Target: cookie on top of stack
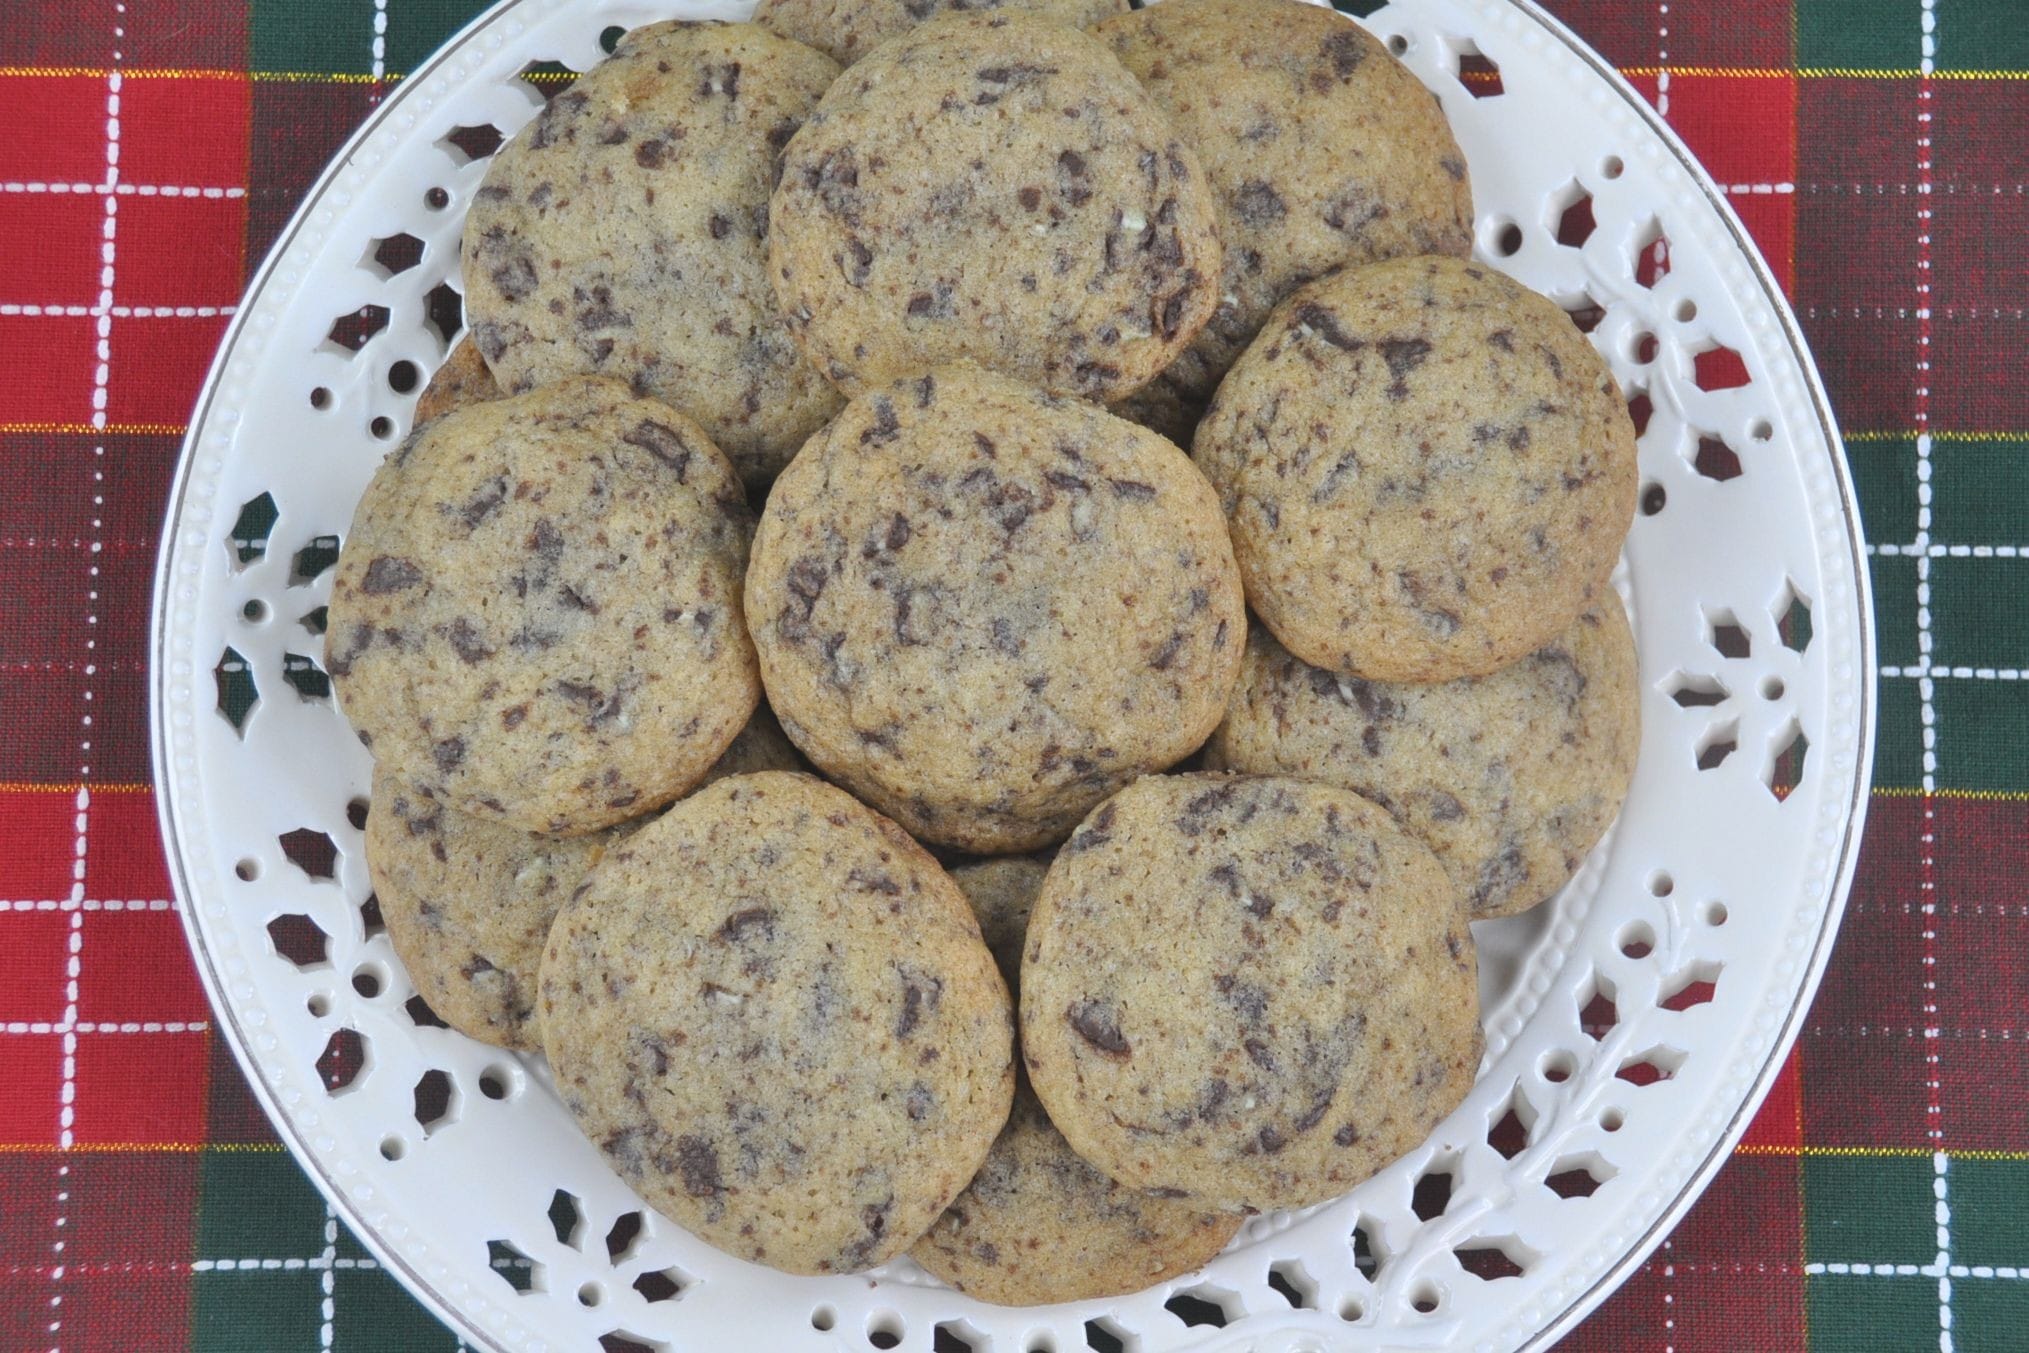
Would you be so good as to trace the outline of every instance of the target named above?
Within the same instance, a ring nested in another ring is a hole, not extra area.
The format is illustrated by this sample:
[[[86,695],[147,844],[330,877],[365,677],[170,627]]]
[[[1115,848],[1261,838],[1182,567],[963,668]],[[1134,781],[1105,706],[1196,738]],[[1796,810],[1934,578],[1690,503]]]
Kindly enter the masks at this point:
[[[1466,164],[1433,96],[1354,22],[1294,0],[1176,0],[1130,13],[1120,0],[764,0],[754,24],[668,23],[639,28],[499,152],[469,209],[463,255],[473,329],[419,396],[413,434],[376,473],[348,534],[331,604],[328,659],[343,709],[377,758],[367,860],[395,946],[420,993],[458,1031],[548,1057],[569,1112],[644,1198],[715,1246],[795,1273],[855,1272],[904,1254],[981,1300],[1033,1305],[1129,1291],[1207,1263],[1250,1213],[1336,1197],[1418,1142],[1465,1097],[1480,1054],[1471,920],[1514,914],[1554,895],[1619,811],[1639,743],[1633,639],[1607,579],[1632,515],[1634,438],[1605,364],[1551,303],[1472,261]]]
[[[837,409],[838,397],[801,359],[770,294],[765,264],[769,201],[777,158],[837,75],[837,65],[819,52],[751,26],[671,22],[635,29],[608,60],[553,98],[530,126],[498,152],[470,206],[464,237],[463,265],[472,341],[505,391],[521,392],[575,373],[613,376],[686,412],[706,430],[751,487],[765,484]]]
[[[1245,622],[1238,574],[1214,494],[1183,454],[1159,436],[1089,405],[969,367],[944,367],[857,398],[806,447],[770,493],[747,576],[747,608],[765,679],[786,730],[819,768],[924,839],[980,854],[1028,850],[1062,839],[1089,809],[1137,776],[1166,768],[1200,746],[1219,720],[1240,663]]]

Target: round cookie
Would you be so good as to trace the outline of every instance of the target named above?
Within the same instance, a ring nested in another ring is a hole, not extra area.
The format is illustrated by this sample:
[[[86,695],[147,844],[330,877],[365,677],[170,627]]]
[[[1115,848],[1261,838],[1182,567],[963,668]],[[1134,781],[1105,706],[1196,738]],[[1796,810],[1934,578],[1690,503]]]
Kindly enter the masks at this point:
[[[553,98],[528,130],[500,149],[473,199],[465,230],[463,260],[473,340],[503,387],[517,393],[577,372],[614,376],[696,418],[752,486],[765,483],[837,408],[837,395],[806,365],[775,310],[765,265],[768,202],[781,152],[838,72],[823,54],[750,25],[670,22],[634,29],[610,58]]]
[[[1010,998],[961,893],[931,858],[893,824],[810,776],[769,773],[725,779],[692,796],[608,854],[555,924],[541,965],[540,1008],[545,1045],[561,1096],[585,1132],[648,1203],[719,1249],[796,1274],[857,1272],[895,1257],[922,1235],[974,1174],[1008,1115],[1013,1087]]]
[[[1463,892],[1475,920],[1522,912],[1549,898],[1569,880],[1619,811],[1632,777],[1641,736],[1635,645],[1622,608],[1613,600],[1584,615],[1556,642],[1491,675],[1434,684],[1369,682],[1308,666],[1291,655],[1262,627],[1255,625],[1228,713],[1206,749],[1208,768],[1293,776],[1336,783],[1380,804],[1430,847]]]
[[[1225,258],[1220,305],[1189,349],[1158,379],[1186,409],[1201,412],[1221,377],[1255,335],[1275,304],[1299,286],[1341,267],[1418,254],[1470,255],[1473,209],[1465,161],[1434,95],[1373,36],[1332,9],[1290,0],[1168,0],[1106,21],[1093,31],[1137,78],[1199,157],[1216,199]]]
[[[1473,942],[1457,892],[1434,857],[1378,807],[1341,788],[1290,779],[1194,775],[1144,778],[1099,807],[1059,852],[1030,921],[1021,979],[1021,1038],[1029,1078],[1051,1118],[1081,1158],[1132,1189],[1182,1189],[1203,1205],[1255,1210],[1303,1206],[1342,1194],[1420,1141],[1469,1091],[1481,1051]]]
[[[1205,1212],[1186,1201],[1158,1198],[1122,1187],[1079,1159],[1018,1075],[1013,1112],[974,1179],[910,1253],[930,1273],[978,1299],[1006,1305],[1037,1305],[1126,1293],[1198,1268],[1223,1249],[1243,1221],[1236,1213]],[[954,866],[950,874],[972,905],[989,947],[1010,981],[1018,974],[1026,923],[1049,866],[1044,856],[1012,856]]]
[[[418,427],[459,407],[501,398],[503,393],[472,341],[461,341],[453,347],[443,363],[431,377],[419,395],[413,417],[413,425]]]
[[[1190,343],[1217,304],[1221,256],[1210,191],[1194,157],[1132,78],[1095,39],[1027,13],[993,12],[939,16],[881,47],[837,80],[788,149],[770,212],[769,262],[779,304],[812,363],[850,395],[944,363],[966,359],[1049,390],[1102,401],[1122,396],[1151,379]]]
[[[769,699],[790,738],[824,772],[922,838],[978,854],[1029,850],[1062,838],[1093,805],[1139,774],[1163,768],[1196,749],[1219,720],[1238,666],[1246,623],[1237,574],[1213,492],[1181,453],[1158,437],[1085,403],[1046,395],[1007,377],[951,367],[855,398],[777,482],[764,513],[747,582],[748,607]]]
[[[1497,272],[1459,259],[1400,259],[1333,275],[1298,292],[1280,307],[1222,384],[1192,448],[1227,509],[1250,604],[1279,640],[1306,663],[1371,679],[1428,682],[1489,673],[1552,642],[1608,593],[1608,580],[1634,513],[1637,477],[1634,434],[1612,373],[1556,305]]]
[[[1105,18],[1128,10],[1128,0],[761,0],[753,15],[753,23],[822,51],[847,68],[878,45],[910,29],[937,13],[994,10],[1027,12],[1071,28],[1085,29]]]
[[[403,768],[449,806],[531,831],[575,836],[639,815],[691,788],[736,735],[756,705],[760,688],[739,598],[751,519],[734,472],[696,423],[607,379],[573,378],[522,396],[467,406],[424,425],[382,463],[359,503],[336,573],[329,609],[326,662],[347,717],[378,758]]]
[[[533,834],[444,807],[394,772],[378,770],[364,839],[368,869],[391,943],[424,1001],[452,1028],[484,1042],[520,1050],[542,1049],[533,1017],[541,953],[556,913],[610,846],[646,823],[642,818],[582,837],[558,838]],[[806,767],[764,705],[700,782],[700,787],[737,774]]]

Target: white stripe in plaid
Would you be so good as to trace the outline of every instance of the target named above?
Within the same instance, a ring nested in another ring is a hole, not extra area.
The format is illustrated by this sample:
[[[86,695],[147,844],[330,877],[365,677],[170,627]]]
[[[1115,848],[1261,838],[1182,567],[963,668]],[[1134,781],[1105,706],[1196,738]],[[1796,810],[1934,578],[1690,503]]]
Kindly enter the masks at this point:
[[[2021,669],[1927,666],[1896,666],[1890,665],[1877,668],[1880,676],[1892,678],[1915,678],[1921,681],[1932,681],[1945,678],[2011,681],[2025,680],[2025,674]]]
[[[325,1208],[324,1249],[316,1266],[321,1272],[321,1306],[320,1347],[323,1353],[332,1353],[335,1331],[335,1271],[337,1255],[338,1224],[335,1214],[327,1201]]]
[[[104,215],[101,242],[101,287],[97,311],[97,357],[92,390],[93,428],[105,428],[110,372],[119,194],[120,88],[125,5],[116,2],[112,65],[107,77]],[[84,909],[80,906],[71,912],[67,962],[58,1143],[61,1152],[74,1147],[78,1008],[82,961]],[[83,902],[90,823],[92,692],[88,683],[82,694],[79,782],[73,874],[72,901]],[[51,1353],[60,1353],[64,1230],[67,1220],[69,1165],[59,1153],[56,1237],[51,1247],[56,1264],[51,1273]],[[92,527],[95,533],[102,527],[104,446],[94,446],[94,490]],[[88,634],[96,632],[99,570],[96,561],[88,567]],[[85,674],[89,683],[96,641],[87,638]],[[95,536],[89,557],[95,561],[102,543]]]
[[[1999,558],[2008,559],[2029,557],[2029,547],[2010,545],[1943,545],[1934,543],[1905,545],[1887,544],[1870,544],[1867,548],[1868,553],[1885,557],[1974,558]]]
[[[0,315],[29,317],[174,318],[208,318],[233,315],[238,311],[236,306],[212,307],[157,307],[50,305],[0,303]]]
[[[9,1021],[0,1024],[0,1034],[46,1034],[61,1033],[92,1034],[201,1032],[211,1028],[205,1021],[131,1022],[105,1022],[79,1021],[70,1023],[54,1022]]]
[[[245,198],[247,189],[240,187],[211,187],[72,182],[0,182],[0,193],[19,194],[104,194],[116,196],[154,196],[226,199]]]
[[[12,912],[47,911],[177,911],[175,901],[166,899],[134,900],[71,898],[63,900],[0,900],[0,910]]]
[[[2029,1267],[1950,1264],[1941,1267],[1935,1264],[1921,1266],[1904,1263],[1872,1263],[1815,1262],[1804,1265],[1803,1271],[1808,1275],[1893,1276],[1944,1276],[1954,1278],[2017,1280],[2029,1279]]]
[[[1926,308],[1877,306],[1826,307],[1812,306],[1802,308],[1802,316],[1809,319],[1850,317],[1854,319],[1871,318],[1880,320],[1892,317],[1898,320],[1928,320],[1934,312]],[[2029,313],[2019,307],[2014,309],[1947,306],[1942,311],[1942,317],[1953,320],[1964,319],[1970,320],[2011,318],[2019,320]]]
[[[1926,1107],[1928,1135],[1935,1146],[1942,1148],[1939,1019],[1936,975],[1935,794],[1937,763],[1935,678],[1929,674],[1933,649],[1930,606],[1932,466],[1929,409],[1931,357],[1931,206],[1934,124],[1931,83],[1935,54],[1936,0],[1922,0],[1917,151],[1918,189],[1917,281],[1918,359],[1913,420],[1917,426],[1917,612],[1919,660],[1924,673],[1918,677],[1922,731],[1923,824],[1920,855],[1923,926]],[[1940,1148],[1933,1153],[1940,1353],[1952,1353],[1949,1160]]]
[[[142,1273],[199,1274],[218,1272],[291,1272],[314,1271],[327,1266],[322,1256],[315,1258],[255,1258],[182,1261],[105,1261],[81,1263],[68,1266],[67,1272],[73,1276],[113,1276]],[[338,1270],[378,1270],[382,1267],[375,1259],[342,1257],[331,1260],[328,1266]],[[47,1266],[0,1265],[0,1273],[12,1275],[47,1272]]]
[[[367,1258],[340,1258],[328,1252],[314,1258],[197,1260],[187,1266],[187,1271],[195,1273],[214,1272],[353,1270],[372,1270],[380,1267],[377,1261]]]

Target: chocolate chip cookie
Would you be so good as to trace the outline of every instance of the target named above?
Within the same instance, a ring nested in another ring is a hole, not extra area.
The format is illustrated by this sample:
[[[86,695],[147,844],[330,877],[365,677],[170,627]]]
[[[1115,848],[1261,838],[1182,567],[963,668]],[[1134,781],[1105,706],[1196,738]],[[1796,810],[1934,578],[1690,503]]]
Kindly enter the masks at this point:
[[[420,393],[414,412],[414,425],[419,426],[459,407],[500,398],[503,394],[474,344],[468,340],[455,345]]]
[[[1310,667],[1291,655],[1262,627],[1255,625],[1227,717],[1206,749],[1208,767],[1330,781],[1378,802],[1430,847],[1465,894],[1475,919],[1514,914],[1546,900],[1566,883],[1618,813],[1632,776],[1639,745],[1639,694],[1633,637],[1616,598],[1585,614],[1556,642],[1491,675],[1433,684],[1371,682]]]
[[[1128,11],[1128,0],[760,0],[752,19],[757,25],[825,52],[843,66],[849,66],[877,46],[939,13],[994,10],[1028,12],[1072,28],[1086,28],[1109,16]]]
[[[390,940],[423,1000],[448,1026],[486,1043],[521,1050],[541,1050],[540,1037],[533,1018],[541,951],[556,913],[611,844],[645,824],[645,817],[583,837],[559,838],[534,834],[447,808],[389,768],[377,768],[365,839],[367,865]],[[806,766],[763,705],[701,781],[700,786],[733,775],[768,770],[803,770]]]
[[[1434,857],[1378,807],[1341,788],[1293,779],[1195,775],[1144,778],[1098,807],[1058,853],[1030,921],[1021,979],[1021,1038],[1029,1078],[1052,1120],[1081,1158],[1130,1188],[1183,1190],[1204,1205],[1245,1210],[1303,1206],[1340,1195],[1419,1142],[1469,1091],[1481,1051],[1473,941],[1457,891]]]
[[[540,836],[453,810],[412,786],[400,773],[377,769],[365,837],[367,863],[388,936],[418,992],[431,1009],[453,1029],[492,1045],[521,1050],[541,1050],[540,1034],[534,1020],[537,975],[543,947],[556,913],[610,845],[639,826],[634,822],[573,839]]]
[[[516,393],[576,372],[615,376],[695,417],[752,486],[765,483],[837,408],[837,395],[804,362],[774,309],[764,262],[769,199],[781,153],[839,69],[823,54],[750,25],[670,22],[634,29],[610,58],[553,98],[531,126],[499,150],[470,206],[462,257],[474,342],[503,386]]]
[[[961,893],[929,856],[892,823],[810,776],[769,773],[728,778],[700,791],[608,853],[555,923],[541,966],[540,1009],[545,1046],[563,1101],[609,1161],[650,1204],[713,1246],[793,1273],[852,1273],[892,1259],[919,1238],[974,1174],[1008,1115],[1013,1087],[1010,998]]]
[[[1251,605],[1285,647],[1311,665],[1377,680],[1430,682],[1486,674],[1553,642],[1608,593],[1607,581],[1633,516],[1637,480],[1634,435],[1622,397],[1606,364],[1554,303],[1493,270],[1465,261],[1434,257],[1396,260],[1336,274],[1299,291],[1279,308],[1225,380],[1196,436],[1193,453],[1222,496]]]
[[[1134,79],[1095,39],[1032,14],[993,11],[939,16],[884,45],[835,82],[788,150],[771,209],[769,263],[779,304],[813,364],[850,395],[965,358],[1052,391],[1106,401],[1146,383],[1190,343],[1216,306],[1221,262],[1212,195],[1194,154],[1170,128]]]
[[[1225,258],[1219,306],[1191,346],[1159,379],[1194,417],[1277,302],[1305,283],[1341,267],[1418,254],[1469,255],[1472,242],[1472,205],[1466,163],[1434,96],[1378,40],[1334,10],[1292,0],[1168,0],[1106,21],[1093,31],[1141,82],[1184,140],[1196,150],[1215,195]]]
[[[1013,1113],[974,1179],[909,1253],[928,1271],[972,1296],[1002,1305],[1037,1305],[1131,1292],[1198,1267],[1225,1248],[1242,1221],[1235,1213],[1208,1212],[1183,1200],[1159,1198],[1123,1187],[1080,1160],[1052,1124],[1026,1083],[1018,1077]],[[1016,856],[968,863],[950,871],[980,919],[987,943],[1011,980],[1019,970],[1025,925],[1049,864],[1042,856]]]
[[[751,519],[733,469],[695,422],[610,380],[580,376],[516,397],[466,406],[422,426],[381,465],[360,501],[335,574],[325,661],[345,713],[377,758],[404,769],[450,807],[530,831],[578,835],[642,814],[692,787],[734,738],[758,702],[759,683],[740,603]]]
[[[791,740],[823,771],[924,839],[979,854],[1029,850],[1062,838],[1090,807],[1139,774],[1168,766],[1197,748],[1218,721],[1236,672],[1246,621],[1237,576],[1214,493],[1183,455],[1159,437],[1091,406],[971,368],[948,368],[860,395],[808,446],[774,487],[764,514],[747,583],[748,606],[769,698]]]

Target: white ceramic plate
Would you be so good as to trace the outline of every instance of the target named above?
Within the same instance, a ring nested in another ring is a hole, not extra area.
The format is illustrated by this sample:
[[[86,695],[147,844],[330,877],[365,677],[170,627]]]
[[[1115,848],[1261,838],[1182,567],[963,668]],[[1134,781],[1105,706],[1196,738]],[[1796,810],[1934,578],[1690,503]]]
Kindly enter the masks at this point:
[[[369,914],[360,829],[370,764],[326,694],[317,624],[335,544],[374,465],[407,428],[415,393],[455,333],[458,236],[492,131],[510,135],[540,107],[542,86],[516,77],[536,59],[589,67],[607,30],[667,16],[741,18],[734,0],[506,0],[403,83],[326,174],[252,285],[201,398],[176,483],[155,595],[155,775],[176,890],[218,1021],[283,1136],[344,1217],[388,1267],[476,1345],[512,1349],[846,1349],[1509,1348],[1545,1345],[1606,1295],[1659,1240],[1722,1162],[1767,1088],[1821,973],[1854,865],[1872,743],[1871,627],[1857,513],[1836,433],[1792,316],[1720,193],[1609,66],[1533,6],[1508,0],[1394,0],[1367,21],[1441,97],[1471,164],[1482,257],[1597,321],[1590,334],[1631,396],[1644,395],[1643,500],[1620,579],[1640,637],[1644,731],[1640,770],[1618,828],[1562,896],[1529,916],[1480,926],[1487,1057],[1474,1092],[1427,1142],[1346,1198],[1301,1214],[1261,1216],[1204,1272],[1122,1299],[1020,1311],[987,1307],[941,1287],[905,1260],[864,1276],[792,1279],[723,1255],[642,1208],[564,1113],[540,1067],[414,1020],[409,982]],[[238,721],[223,712],[251,684],[259,701]]]

